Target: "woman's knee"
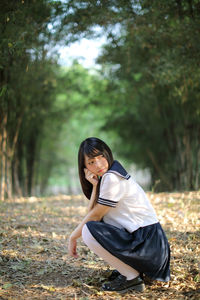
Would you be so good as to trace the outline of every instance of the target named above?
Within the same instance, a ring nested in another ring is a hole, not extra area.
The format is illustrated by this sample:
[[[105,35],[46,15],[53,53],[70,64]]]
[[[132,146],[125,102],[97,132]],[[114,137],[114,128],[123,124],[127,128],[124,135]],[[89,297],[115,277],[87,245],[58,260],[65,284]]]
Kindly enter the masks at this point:
[[[83,226],[82,231],[82,238],[84,242],[89,248],[93,248],[94,246],[95,244],[96,246],[97,242],[93,236],[92,235],[87,225],[87,223]]]
[[[82,229],[82,238],[85,244],[87,245],[88,240],[88,236],[89,228],[88,230],[87,224],[85,224]]]

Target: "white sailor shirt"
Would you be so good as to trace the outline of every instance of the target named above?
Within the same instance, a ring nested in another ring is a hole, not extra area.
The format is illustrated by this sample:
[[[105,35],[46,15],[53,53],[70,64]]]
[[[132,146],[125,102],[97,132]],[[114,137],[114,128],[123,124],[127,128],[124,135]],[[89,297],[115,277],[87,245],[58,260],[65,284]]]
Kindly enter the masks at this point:
[[[98,198],[97,203],[108,206],[113,207],[109,211],[103,218],[104,222],[115,226],[119,228],[125,228],[127,231],[132,232],[138,229],[138,228],[147,226],[158,222],[157,218],[156,213],[143,189],[136,182],[126,171],[118,161],[114,161],[111,167],[102,177],[100,185],[100,193]]]

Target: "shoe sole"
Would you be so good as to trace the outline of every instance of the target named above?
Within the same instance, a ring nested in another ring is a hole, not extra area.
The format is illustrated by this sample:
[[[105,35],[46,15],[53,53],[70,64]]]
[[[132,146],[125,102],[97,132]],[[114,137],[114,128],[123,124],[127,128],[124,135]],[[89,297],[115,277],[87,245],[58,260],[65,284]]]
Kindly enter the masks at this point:
[[[113,290],[115,291],[107,290],[102,290],[105,292],[117,292],[121,294],[126,293],[128,291],[132,291],[143,292],[145,289],[145,285],[146,284],[142,283],[134,286],[132,286],[123,290]]]
[[[143,282],[142,284],[136,285],[131,287],[124,290],[118,291],[120,293],[126,293],[128,291],[132,291],[143,292],[145,289],[145,285]]]

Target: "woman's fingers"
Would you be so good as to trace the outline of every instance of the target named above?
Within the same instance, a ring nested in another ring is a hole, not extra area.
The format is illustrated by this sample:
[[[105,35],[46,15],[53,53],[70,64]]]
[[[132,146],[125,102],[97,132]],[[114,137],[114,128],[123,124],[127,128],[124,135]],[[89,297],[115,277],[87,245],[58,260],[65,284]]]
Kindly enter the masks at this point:
[[[69,255],[74,256],[72,257],[77,258],[78,256],[76,249],[77,245],[76,240],[69,239],[68,249]]]
[[[95,183],[95,186],[98,182],[98,178],[97,175],[96,175],[90,171],[86,168],[84,168],[85,176],[85,177],[90,183],[94,185]]]

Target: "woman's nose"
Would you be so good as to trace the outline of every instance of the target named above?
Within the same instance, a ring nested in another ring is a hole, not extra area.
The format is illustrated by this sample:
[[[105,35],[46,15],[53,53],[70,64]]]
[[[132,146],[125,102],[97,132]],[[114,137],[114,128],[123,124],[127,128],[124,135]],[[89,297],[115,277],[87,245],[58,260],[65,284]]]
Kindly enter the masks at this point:
[[[96,167],[100,167],[100,163],[99,160],[96,160],[95,165]]]

